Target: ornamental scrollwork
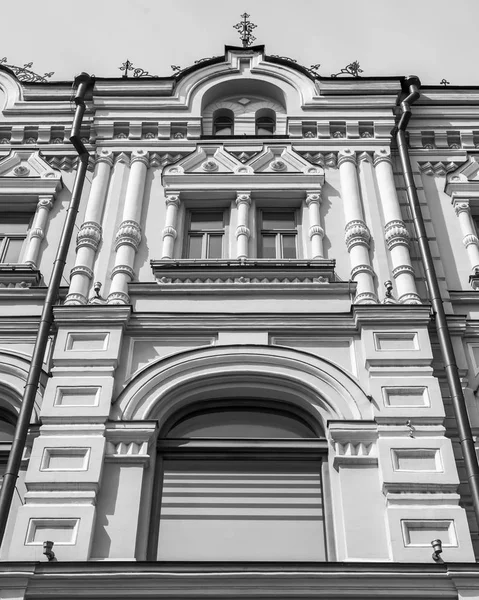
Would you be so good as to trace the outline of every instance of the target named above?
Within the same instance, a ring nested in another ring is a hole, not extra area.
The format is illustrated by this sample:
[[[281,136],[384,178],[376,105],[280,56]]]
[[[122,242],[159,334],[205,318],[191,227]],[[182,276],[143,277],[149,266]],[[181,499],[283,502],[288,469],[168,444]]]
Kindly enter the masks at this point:
[[[460,216],[458,215],[463,212],[469,213],[470,211],[470,207],[469,202],[462,201],[460,202],[455,202],[454,205],[454,209],[456,216]]]
[[[321,194],[316,192],[312,192],[314,193],[308,193],[305,201],[307,206],[309,207],[312,203],[316,203],[320,204],[322,200]]]
[[[12,71],[19,81],[27,83],[47,83],[47,80],[53,76],[55,72],[50,72],[46,73],[42,76],[38,74],[31,70],[34,62],[26,63],[22,68],[12,64],[9,64],[7,58],[3,57],[0,61],[0,65],[2,65],[6,67]]]
[[[236,201],[236,205],[238,206],[242,203],[244,203],[248,205],[248,207],[251,203],[251,197],[249,193],[239,193],[237,196]]]

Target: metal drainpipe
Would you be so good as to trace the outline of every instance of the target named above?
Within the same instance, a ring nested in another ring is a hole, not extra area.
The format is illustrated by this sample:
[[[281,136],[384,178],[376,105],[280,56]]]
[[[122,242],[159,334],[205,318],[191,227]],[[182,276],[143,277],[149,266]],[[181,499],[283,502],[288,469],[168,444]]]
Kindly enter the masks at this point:
[[[76,109],[70,139],[79,155],[79,164],[75,179],[70,203],[67,212],[54,264],[50,283],[47,289],[34,349],[26,383],[12,445],[0,493],[0,546],[2,544],[17,480],[39,383],[44,356],[53,320],[53,307],[57,299],[78,210],[88,164],[89,154],[80,138],[80,129],[85,109],[84,97],[92,79],[88,74],[82,73],[75,78],[75,82],[78,86],[75,98]]]
[[[412,214],[424,269],[441,352],[458,430],[459,439],[464,459],[466,472],[477,522],[479,525],[479,467],[466,406],[443,303],[418,197],[413,176],[406,138],[406,129],[411,116],[411,105],[420,97],[419,88],[421,84],[418,78],[414,76],[410,76],[403,81],[403,91],[408,94],[400,104],[400,114],[395,133],[405,181],[409,206]]]

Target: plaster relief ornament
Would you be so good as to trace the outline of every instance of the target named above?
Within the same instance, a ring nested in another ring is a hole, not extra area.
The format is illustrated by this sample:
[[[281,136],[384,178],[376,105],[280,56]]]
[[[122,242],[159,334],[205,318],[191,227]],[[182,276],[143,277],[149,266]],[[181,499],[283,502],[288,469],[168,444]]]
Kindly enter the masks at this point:
[[[207,160],[209,161],[205,161],[202,165],[202,169],[205,171],[210,172],[217,171],[218,169],[218,165],[215,161],[211,160]]]
[[[285,161],[277,160],[273,160],[270,165],[272,170],[279,172],[282,171],[286,170],[286,164],[283,162]]]
[[[183,133],[179,132],[177,132],[174,136],[175,139],[184,139],[184,137],[185,137]]]
[[[13,171],[14,175],[18,177],[24,177],[28,176],[30,172],[29,168],[23,165],[18,165],[20,166],[15,167]]]
[[[315,136],[313,131],[307,131],[305,132],[303,137],[308,138],[314,138]]]

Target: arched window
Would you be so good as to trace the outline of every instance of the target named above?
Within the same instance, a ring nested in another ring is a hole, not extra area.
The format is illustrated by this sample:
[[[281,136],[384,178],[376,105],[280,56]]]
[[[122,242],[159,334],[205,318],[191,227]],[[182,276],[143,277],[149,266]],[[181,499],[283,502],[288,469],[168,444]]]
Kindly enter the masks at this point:
[[[270,136],[275,133],[276,125],[276,116],[274,111],[270,109],[265,108],[257,111],[255,117],[255,131],[257,136]]]
[[[149,545],[150,559],[169,561],[217,560],[222,561],[253,560],[259,561],[306,560],[317,561],[326,560],[322,474],[328,445],[309,415],[286,409],[283,404],[261,400],[228,398],[227,400],[204,403],[165,424],[158,444],[157,481],[152,513],[156,522]]]
[[[0,407],[0,488],[2,481],[3,475],[5,471],[15,431],[15,417],[8,411]]]
[[[229,136],[233,135],[234,131],[234,114],[231,110],[227,109],[220,109],[214,112],[213,119],[213,135],[218,136]]]

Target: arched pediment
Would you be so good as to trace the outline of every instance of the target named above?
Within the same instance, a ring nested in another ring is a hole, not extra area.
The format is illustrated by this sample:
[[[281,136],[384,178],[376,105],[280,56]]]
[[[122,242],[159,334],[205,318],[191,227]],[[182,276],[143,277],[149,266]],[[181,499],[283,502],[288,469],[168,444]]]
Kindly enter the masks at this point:
[[[208,105],[229,98],[267,98],[274,103],[281,106],[289,113],[301,112],[303,105],[310,103],[317,93],[314,81],[299,70],[284,63],[268,61],[261,48],[244,50],[239,48],[228,48],[223,62],[206,62],[205,66],[193,70],[178,81],[174,95],[186,103],[193,114],[199,116]]]
[[[157,419],[161,426],[175,413],[191,403],[212,399],[232,399],[253,397],[293,405],[306,412],[325,430],[328,420],[359,420],[372,418],[372,407],[366,395],[354,379],[335,365],[326,360],[302,351],[270,346],[236,346],[232,345],[190,350],[150,364],[136,375],[117,399],[113,409],[112,418],[120,420],[134,420]]]

